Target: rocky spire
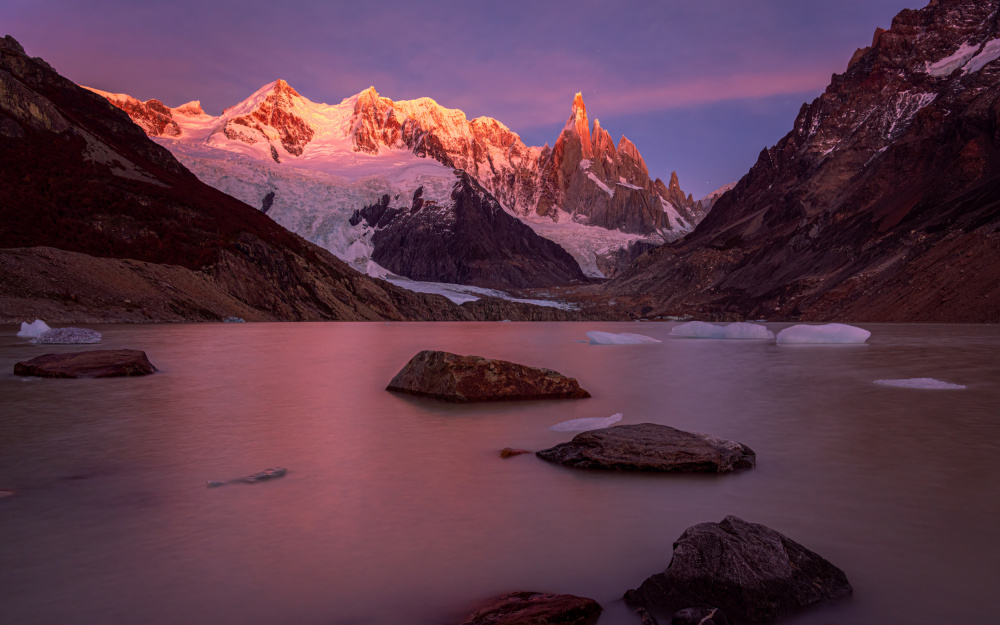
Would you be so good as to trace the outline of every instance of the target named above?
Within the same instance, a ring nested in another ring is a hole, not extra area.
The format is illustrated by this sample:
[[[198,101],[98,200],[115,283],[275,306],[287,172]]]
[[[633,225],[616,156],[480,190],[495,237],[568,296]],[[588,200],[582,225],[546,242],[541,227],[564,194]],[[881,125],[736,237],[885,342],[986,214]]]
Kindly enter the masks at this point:
[[[592,158],[593,154],[593,150],[588,118],[587,119],[586,107],[583,100],[582,93],[578,92],[575,95],[572,107],[572,113],[568,121],[564,132],[573,128],[580,139],[582,155],[583,158]]]

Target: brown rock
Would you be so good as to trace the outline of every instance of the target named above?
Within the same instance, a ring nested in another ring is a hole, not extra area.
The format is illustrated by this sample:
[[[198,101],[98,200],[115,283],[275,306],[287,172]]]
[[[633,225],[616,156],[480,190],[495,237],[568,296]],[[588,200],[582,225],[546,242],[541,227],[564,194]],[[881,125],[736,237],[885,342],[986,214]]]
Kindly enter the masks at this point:
[[[514,592],[495,598],[485,607],[471,615],[464,621],[463,625],[593,625],[603,609],[595,600],[571,595],[559,595],[531,592]]]
[[[648,423],[607,428],[580,433],[570,441],[536,453],[543,459],[576,468],[671,472],[701,472],[722,473],[755,467],[755,452],[743,444],[714,437],[706,434],[686,432],[667,426]]]
[[[579,386],[577,381],[552,370],[531,367],[506,361],[489,359],[478,356],[463,356],[441,351],[424,350],[415,355],[390,383],[386,390],[456,402],[575,398],[587,398],[591,395]]]
[[[94,378],[149,375],[157,370],[149,361],[144,351],[123,349],[124,350],[102,350],[57,354],[48,354],[23,362],[15,363],[14,375],[56,378]]]

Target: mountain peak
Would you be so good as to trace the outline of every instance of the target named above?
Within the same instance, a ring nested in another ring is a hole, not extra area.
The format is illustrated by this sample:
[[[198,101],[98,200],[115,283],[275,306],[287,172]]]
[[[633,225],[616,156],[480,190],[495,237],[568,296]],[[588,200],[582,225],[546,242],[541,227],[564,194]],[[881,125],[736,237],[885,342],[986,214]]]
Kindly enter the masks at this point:
[[[577,92],[574,97],[572,108],[573,116],[577,119],[581,118],[586,119],[586,107],[583,99],[582,92]]]
[[[668,186],[669,189],[675,189],[680,190],[679,179],[676,171],[672,171],[670,179]]]

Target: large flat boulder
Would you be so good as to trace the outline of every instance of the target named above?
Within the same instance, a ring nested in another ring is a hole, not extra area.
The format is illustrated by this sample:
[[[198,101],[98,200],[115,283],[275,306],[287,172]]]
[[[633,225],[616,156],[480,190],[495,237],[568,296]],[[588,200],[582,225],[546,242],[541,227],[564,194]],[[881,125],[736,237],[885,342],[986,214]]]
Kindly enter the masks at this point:
[[[575,468],[671,472],[699,472],[722,473],[755,467],[756,453],[744,444],[700,433],[693,433],[658,424],[642,423],[588,431],[577,435],[570,441],[536,453],[540,458]]]
[[[488,605],[468,617],[462,625],[590,625],[596,622],[602,610],[601,606],[594,600],[573,595],[560,595],[531,592],[514,592],[492,599]]]
[[[852,588],[844,572],[820,556],[773,529],[728,515],[721,523],[703,523],[688,528],[674,544],[672,559],[664,572],[651,576],[638,588],[626,592],[625,600],[654,609],[672,611],[693,606],[717,606],[735,623],[768,623],[810,605],[850,597]]]
[[[550,369],[536,368],[501,360],[489,359],[478,356],[463,356],[441,351],[424,350],[415,355],[391,381],[386,390],[456,402],[575,398],[587,398],[591,395],[579,386],[577,381]]]
[[[144,351],[136,350],[122,349],[120,350],[98,350],[72,353],[48,354],[37,357],[28,361],[15,363],[14,375],[56,378],[95,378],[150,375],[157,370],[150,362]]]

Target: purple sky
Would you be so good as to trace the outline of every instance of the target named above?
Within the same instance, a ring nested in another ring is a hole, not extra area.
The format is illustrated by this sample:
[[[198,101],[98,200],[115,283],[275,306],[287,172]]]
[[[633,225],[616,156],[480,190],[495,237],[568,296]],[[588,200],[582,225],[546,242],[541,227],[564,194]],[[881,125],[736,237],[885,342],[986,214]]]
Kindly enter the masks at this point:
[[[653,177],[667,178],[676,169],[683,188],[698,197],[745,174],[763,147],[772,145],[789,130],[800,105],[822,93],[833,72],[842,72],[855,49],[869,44],[876,26],[887,28],[898,10],[923,7],[927,0],[701,0],[642,2],[553,1],[317,2],[245,0],[3,0],[0,12],[0,35],[12,34],[32,56],[41,56],[67,77],[81,84],[146,99],[157,98],[172,107],[197,98],[212,115],[242,100],[262,85],[281,77],[312,101],[335,103],[371,85],[392,100],[430,96],[445,106],[463,109],[470,118],[486,114],[501,120],[532,146],[554,141],[566,120],[575,91],[583,92],[591,121],[597,117],[616,140],[624,133],[640,148]]]

